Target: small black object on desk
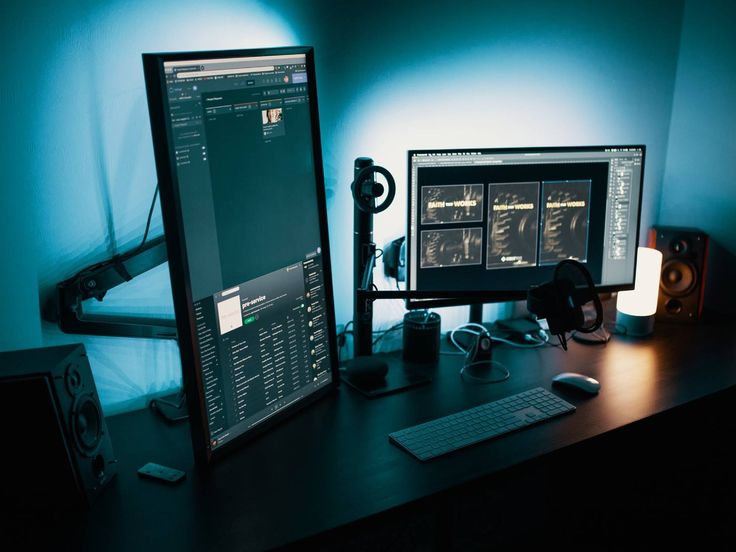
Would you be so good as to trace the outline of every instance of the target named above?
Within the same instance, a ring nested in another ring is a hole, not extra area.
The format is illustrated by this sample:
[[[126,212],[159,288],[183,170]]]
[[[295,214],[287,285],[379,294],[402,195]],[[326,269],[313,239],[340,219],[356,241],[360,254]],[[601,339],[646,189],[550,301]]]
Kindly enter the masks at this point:
[[[403,359],[408,362],[423,363],[436,363],[439,357],[441,318],[439,314],[427,311],[410,311],[404,315],[403,324]]]
[[[138,475],[143,478],[147,478],[170,485],[176,484],[184,480],[186,476],[186,472],[151,462],[148,462],[138,470]]]
[[[369,398],[375,398],[391,394],[433,381],[429,370],[422,366],[413,366],[406,363],[398,355],[390,353],[379,353],[368,356],[359,356],[345,362],[340,368],[341,380],[354,390]]]

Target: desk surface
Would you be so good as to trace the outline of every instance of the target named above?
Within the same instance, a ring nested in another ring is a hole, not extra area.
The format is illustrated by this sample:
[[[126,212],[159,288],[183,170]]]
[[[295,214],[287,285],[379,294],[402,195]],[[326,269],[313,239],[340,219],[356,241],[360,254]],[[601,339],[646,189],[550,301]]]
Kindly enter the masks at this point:
[[[81,544],[109,550],[160,547],[177,550],[220,548],[259,549],[292,542],[429,496],[618,429],[736,385],[736,343],[733,325],[670,326],[659,324],[651,339],[635,340],[616,336],[607,346],[571,344],[568,353],[554,347],[520,350],[501,345],[495,351],[495,358],[510,367],[511,378],[502,384],[480,385],[462,382],[458,374],[462,357],[443,355],[433,383],[398,394],[369,401],[345,386],[223,460],[208,475],[195,472],[187,424],[168,426],[146,410],[112,417],[107,420],[119,464],[119,477],[84,517],[73,538]],[[553,391],[577,406],[577,412],[422,464],[389,442],[387,435],[393,431],[541,385],[549,390],[552,376],[563,371],[577,371],[601,381],[601,395],[589,398],[555,389]],[[174,488],[138,478],[135,471],[149,460],[186,470],[188,480]]]

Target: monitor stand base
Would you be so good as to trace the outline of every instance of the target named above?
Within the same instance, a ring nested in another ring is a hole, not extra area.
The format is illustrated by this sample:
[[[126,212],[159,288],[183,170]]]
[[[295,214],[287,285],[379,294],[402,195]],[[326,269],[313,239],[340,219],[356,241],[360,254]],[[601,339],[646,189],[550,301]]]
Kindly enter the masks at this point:
[[[404,362],[402,358],[402,351],[387,353],[375,353],[373,356],[385,361],[389,366],[388,371],[384,379],[376,381],[355,380],[341,374],[341,380],[350,387],[368,398],[375,398],[403,391],[418,386],[426,384],[432,381],[433,373],[436,368],[436,364],[421,364]]]

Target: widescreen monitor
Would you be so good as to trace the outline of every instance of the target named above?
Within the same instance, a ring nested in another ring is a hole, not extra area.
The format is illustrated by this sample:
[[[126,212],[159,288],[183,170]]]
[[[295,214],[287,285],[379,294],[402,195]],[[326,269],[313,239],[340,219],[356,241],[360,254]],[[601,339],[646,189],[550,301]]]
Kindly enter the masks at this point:
[[[503,149],[416,150],[408,152],[407,290],[436,293],[444,299],[409,299],[408,308],[479,303],[524,299],[528,288],[551,280],[555,266],[563,259],[576,259],[588,268],[599,292],[633,289],[639,235],[645,146],[538,147]]]
[[[312,48],[281,48],[277,49],[142,55],[143,59],[183,373],[196,461],[206,464],[336,386],[337,363],[334,314],[313,52]]]

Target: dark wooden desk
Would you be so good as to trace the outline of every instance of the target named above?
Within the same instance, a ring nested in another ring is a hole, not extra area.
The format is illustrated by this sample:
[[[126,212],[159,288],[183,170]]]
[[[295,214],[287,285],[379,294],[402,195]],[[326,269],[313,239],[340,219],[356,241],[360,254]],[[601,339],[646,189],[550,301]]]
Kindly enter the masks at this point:
[[[729,420],[712,419],[712,414],[697,415],[691,407],[715,401],[736,390],[736,330],[735,325],[658,326],[652,338],[640,341],[616,336],[607,346],[572,345],[567,353],[555,347],[523,350],[500,346],[494,356],[510,368],[511,378],[500,385],[475,385],[462,382],[458,372],[462,357],[443,356],[433,383],[393,396],[368,401],[346,386],[227,458],[207,475],[195,472],[187,424],[171,427],[144,410],[107,419],[120,466],[118,479],[70,532],[77,547],[110,550],[257,550],[310,538],[324,548],[341,548],[350,542],[383,549],[381,533],[394,544],[404,538],[416,548],[443,548],[466,530],[475,531],[480,520],[470,518],[501,493],[512,506],[497,505],[496,514],[513,509],[523,517],[532,517],[540,502],[536,485],[560,477],[575,477],[574,468],[587,477],[606,479],[612,464],[650,471],[655,463],[641,460],[665,441],[679,441],[682,434],[694,438],[721,430]],[[551,376],[563,371],[578,371],[601,381],[601,395],[590,398],[554,390],[579,408],[576,413],[423,464],[388,442],[389,432],[540,385],[551,390]],[[136,470],[149,460],[186,470],[188,480],[174,488],[137,478]],[[571,483],[571,515],[581,516],[600,484]],[[554,511],[554,496],[565,486],[546,487],[545,509]],[[519,475],[524,469],[546,459],[545,467]],[[498,518],[484,520],[485,525],[502,525]],[[667,416],[677,421],[665,430]],[[682,420],[700,420],[686,427]],[[614,476],[609,491],[618,485]],[[635,440],[626,440],[627,429]]]

